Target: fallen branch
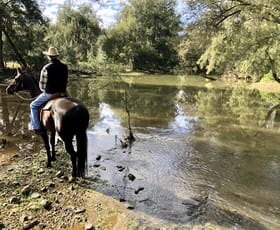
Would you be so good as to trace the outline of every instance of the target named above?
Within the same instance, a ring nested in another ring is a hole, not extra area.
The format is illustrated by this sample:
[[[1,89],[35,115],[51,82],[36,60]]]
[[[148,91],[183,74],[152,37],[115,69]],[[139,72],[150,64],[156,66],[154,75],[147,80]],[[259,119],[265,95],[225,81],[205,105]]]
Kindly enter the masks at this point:
[[[35,220],[31,222],[30,223],[25,225],[22,229],[23,230],[27,230],[31,229],[40,223],[38,220]]]

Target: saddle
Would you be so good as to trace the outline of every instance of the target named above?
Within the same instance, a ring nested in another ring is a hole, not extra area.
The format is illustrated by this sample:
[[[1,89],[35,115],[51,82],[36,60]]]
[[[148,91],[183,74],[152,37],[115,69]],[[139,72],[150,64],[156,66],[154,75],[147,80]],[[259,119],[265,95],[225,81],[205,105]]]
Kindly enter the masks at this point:
[[[60,92],[62,93],[57,93],[53,94],[47,102],[42,104],[39,109],[39,114],[41,125],[42,126],[47,129],[53,131],[55,131],[55,129],[52,117],[51,116],[51,108],[56,99],[61,98],[67,97],[68,96],[66,92]]]

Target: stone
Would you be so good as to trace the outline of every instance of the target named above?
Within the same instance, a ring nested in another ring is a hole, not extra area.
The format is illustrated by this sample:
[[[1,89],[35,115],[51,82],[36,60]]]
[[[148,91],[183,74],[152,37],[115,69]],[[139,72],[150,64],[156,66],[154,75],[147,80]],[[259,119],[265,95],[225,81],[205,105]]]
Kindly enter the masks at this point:
[[[135,205],[129,202],[126,202],[125,205],[127,209],[132,210],[135,208]]]
[[[41,194],[37,192],[35,192],[31,194],[31,198],[36,199],[41,197]]]
[[[30,218],[26,215],[22,215],[20,218],[20,222],[22,223],[28,220]]]
[[[134,181],[136,177],[132,174],[131,173],[129,174],[128,175],[129,180]]]
[[[41,174],[45,172],[46,171],[42,168],[41,167],[38,171],[39,174]]]
[[[8,205],[8,203],[3,203],[2,205],[3,207],[7,207]]]
[[[51,202],[45,199],[42,199],[40,203],[43,208],[47,210],[50,210],[51,208]]]
[[[117,165],[119,166],[115,166],[117,167],[119,172],[121,172],[126,168],[123,166]]]
[[[96,158],[97,162],[98,161],[101,159],[101,155],[98,155]]]
[[[120,198],[119,201],[121,202],[125,202],[127,200],[123,198]]]
[[[41,208],[39,204],[36,204],[30,203],[28,206],[29,209],[33,211],[39,211]]]
[[[48,186],[46,187],[53,188],[55,187],[55,183],[53,182],[48,182],[47,185]]]
[[[135,194],[137,194],[145,189],[143,188],[145,187],[139,187],[136,191],[135,189]]]
[[[48,191],[47,187],[42,187],[40,191],[43,192],[47,192]]]
[[[31,191],[31,186],[29,185],[27,185],[23,187],[21,191],[21,194],[27,196]]]
[[[66,175],[64,175],[60,178],[63,179],[65,181],[69,181],[69,177]]]
[[[24,226],[23,227],[22,229],[25,230],[32,229],[33,228],[40,223],[39,220],[34,220]]]
[[[55,176],[58,177],[59,177],[63,176],[63,172],[62,171],[58,171]]]
[[[76,214],[84,213],[86,210],[85,208],[81,209],[75,209],[74,212]]]
[[[101,166],[100,169],[104,171],[106,171],[106,167],[105,166]]]
[[[13,181],[12,184],[14,186],[19,186],[21,184],[17,181]]]
[[[95,230],[95,227],[93,226],[94,225],[89,223],[85,225],[85,230]]]
[[[19,204],[20,203],[20,199],[17,197],[14,196],[9,199],[10,203],[15,204]]]

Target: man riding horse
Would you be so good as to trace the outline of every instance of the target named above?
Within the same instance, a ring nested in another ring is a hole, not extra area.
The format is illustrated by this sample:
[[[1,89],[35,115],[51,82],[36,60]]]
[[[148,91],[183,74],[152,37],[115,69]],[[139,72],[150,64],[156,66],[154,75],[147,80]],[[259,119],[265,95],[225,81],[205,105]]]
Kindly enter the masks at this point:
[[[39,84],[34,77],[30,76],[19,68],[16,75],[6,88],[6,92],[9,94],[13,94],[20,91],[29,91],[31,97],[39,96],[30,104],[32,119],[32,127],[42,138],[44,142],[47,155],[47,167],[52,167],[52,161],[56,160],[55,141],[55,137],[57,133],[64,143],[66,151],[70,154],[72,163],[72,177],[85,177],[87,172],[87,130],[89,123],[89,112],[85,105],[77,99],[66,96],[62,97],[59,95],[65,94],[68,78],[68,71],[67,66],[58,60],[58,52],[56,48],[52,47],[45,54],[49,57],[50,63],[44,66],[42,70]],[[46,102],[48,102],[40,112],[41,114],[40,119],[38,113],[39,108]],[[76,148],[74,148],[73,141],[75,137]]]
[[[42,133],[40,121],[39,116],[39,110],[40,106],[50,100],[52,96],[58,93],[62,93],[66,94],[66,90],[68,79],[68,67],[58,59],[59,54],[57,49],[54,47],[50,47],[47,52],[43,52],[49,58],[49,63],[44,66],[41,71],[40,77],[39,86],[42,92],[30,105],[31,115],[31,127],[37,135]]]

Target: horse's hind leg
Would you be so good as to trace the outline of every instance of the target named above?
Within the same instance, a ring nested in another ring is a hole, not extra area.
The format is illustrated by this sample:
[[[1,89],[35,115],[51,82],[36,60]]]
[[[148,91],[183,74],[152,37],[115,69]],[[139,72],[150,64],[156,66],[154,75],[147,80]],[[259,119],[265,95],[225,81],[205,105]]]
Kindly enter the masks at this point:
[[[64,138],[65,147],[67,152],[70,154],[72,163],[72,176],[75,177],[77,176],[77,158],[76,160],[77,155],[74,149],[72,141],[73,137],[65,139]]]
[[[54,161],[56,160],[55,144],[55,135],[56,133],[55,132],[51,132],[50,140],[52,155],[51,156],[51,160]]]

